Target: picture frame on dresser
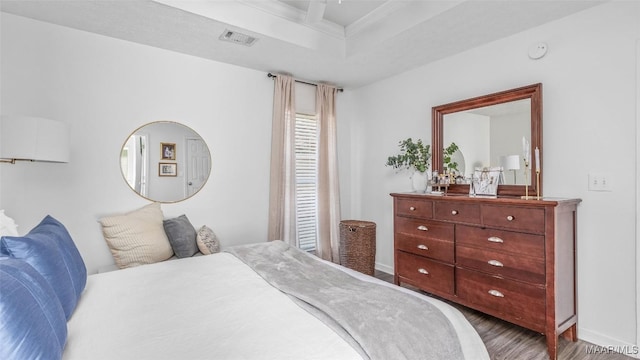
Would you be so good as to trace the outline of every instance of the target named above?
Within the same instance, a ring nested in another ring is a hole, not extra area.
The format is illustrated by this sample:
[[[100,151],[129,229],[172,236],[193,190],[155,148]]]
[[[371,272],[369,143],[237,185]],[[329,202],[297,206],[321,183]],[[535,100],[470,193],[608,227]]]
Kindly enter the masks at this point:
[[[471,183],[469,187],[469,196],[476,196],[497,197],[500,180],[502,176],[502,168],[498,167],[492,167],[490,168],[475,168],[472,177]]]

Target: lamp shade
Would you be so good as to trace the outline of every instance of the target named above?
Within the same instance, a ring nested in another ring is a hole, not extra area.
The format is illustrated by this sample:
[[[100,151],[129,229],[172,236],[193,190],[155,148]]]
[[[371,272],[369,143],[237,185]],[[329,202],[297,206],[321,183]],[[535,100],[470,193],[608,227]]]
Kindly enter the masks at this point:
[[[0,119],[0,159],[41,161],[52,162],[69,162],[69,132],[67,124],[58,121],[36,117],[14,116],[2,116]]]
[[[507,170],[519,170],[520,168],[520,159],[519,155],[508,155],[506,156],[501,156],[500,159],[501,167]]]

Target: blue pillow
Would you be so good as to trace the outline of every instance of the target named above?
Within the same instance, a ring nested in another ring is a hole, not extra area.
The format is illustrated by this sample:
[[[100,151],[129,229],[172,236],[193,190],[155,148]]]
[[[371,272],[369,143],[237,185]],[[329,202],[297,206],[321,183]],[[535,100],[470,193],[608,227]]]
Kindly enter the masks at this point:
[[[87,272],[85,264],[74,242],[64,225],[54,218],[49,215],[47,215],[35,229],[39,232],[48,233],[56,239],[63,256],[63,259],[71,277],[77,298],[79,298],[86,285],[87,277]]]
[[[60,303],[53,289],[45,279],[32,267],[25,261],[0,257],[0,359],[61,359],[67,336],[66,318]]]
[[[86,269],[77,250],[64,226],[52,217],[48,216],[25,236],[19,237],[3,236],[0,241],[0,252],[7,254],[16,259],[22,259],[34,267],[48,282],[54,290],[61,304],[67,319],[69,319],[75,308],[80,294],[86,284]]]

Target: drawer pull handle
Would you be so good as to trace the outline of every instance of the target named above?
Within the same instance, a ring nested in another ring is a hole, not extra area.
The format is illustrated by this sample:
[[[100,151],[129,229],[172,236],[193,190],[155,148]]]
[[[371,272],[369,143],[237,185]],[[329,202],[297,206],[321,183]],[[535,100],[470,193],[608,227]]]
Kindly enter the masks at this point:
[[[504,298],[504,294],[497,290],[491,289],[493,290],[489,290],[488,293],[493,296],[498,297]]]
[[[417,246],[418,249],[423,250],[428,250],[428,247],[425,245],[421,244]]]
[[[429,275],[429,273],[426,269],[422,268],[420,268],[419,267],[418,272],[425,275]]]
[[[493,266],[499,267],[503,267],[504,266],[503,263],[497,260],[489,260],[488,263],[489,264]]]
[[[412,206],[408,209],[411,211],[415,211],[417,209],[413,206]]]
[[[456,210],[452,210],[451,213],[453,215],[457,215],[458,213],[458,211]]]
[[[421,225],[417,227],[417,230],[422,231],[428,231],[428,228],[426,226],[422,225]]]
[[[498,243],[504,243],[504,240],[498,237],[496,237],[492,236],[487,239],[489,242]]]
[[[509,221],[513,221],[515,218],[514,216],[510,215],[505,218]]]

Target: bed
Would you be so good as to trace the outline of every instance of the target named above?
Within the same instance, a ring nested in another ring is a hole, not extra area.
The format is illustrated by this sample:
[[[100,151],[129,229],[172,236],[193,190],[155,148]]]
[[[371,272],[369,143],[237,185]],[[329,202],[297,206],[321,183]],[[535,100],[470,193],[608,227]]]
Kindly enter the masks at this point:
[[[459,311],[443,302],[322,260],[279,241],[232,247],[220,253],[161,262],[88,276],[82,290],[76,285],[71,294],[78,293],[74,307],[62,306],[51,300],[60,297],[60,288],[45,286],[52,281],[52,272],[24,254],[12,242],[19,237],[3,237],[0,244],[4,255],[0,260],[1,291],[0,357],[13,359],[38,358],[75,360],[96,359],[448,359],[489,359],[485,346],[474,329]],[[42,309],[46,321],[36,320],[24,330],[24,315],[15,310],[28,312],[32,318]],[[35,284],[39,286],[39,298],[31,305],[17,289],[24,286],[33,296]],[[70,273],[80,265],[73,261],[72,251],[59,251]],[[74,280],[71,274],[72,283],[82,283],[82,278]],[[20,273],[27,273],[26,281],[22,281]]]

